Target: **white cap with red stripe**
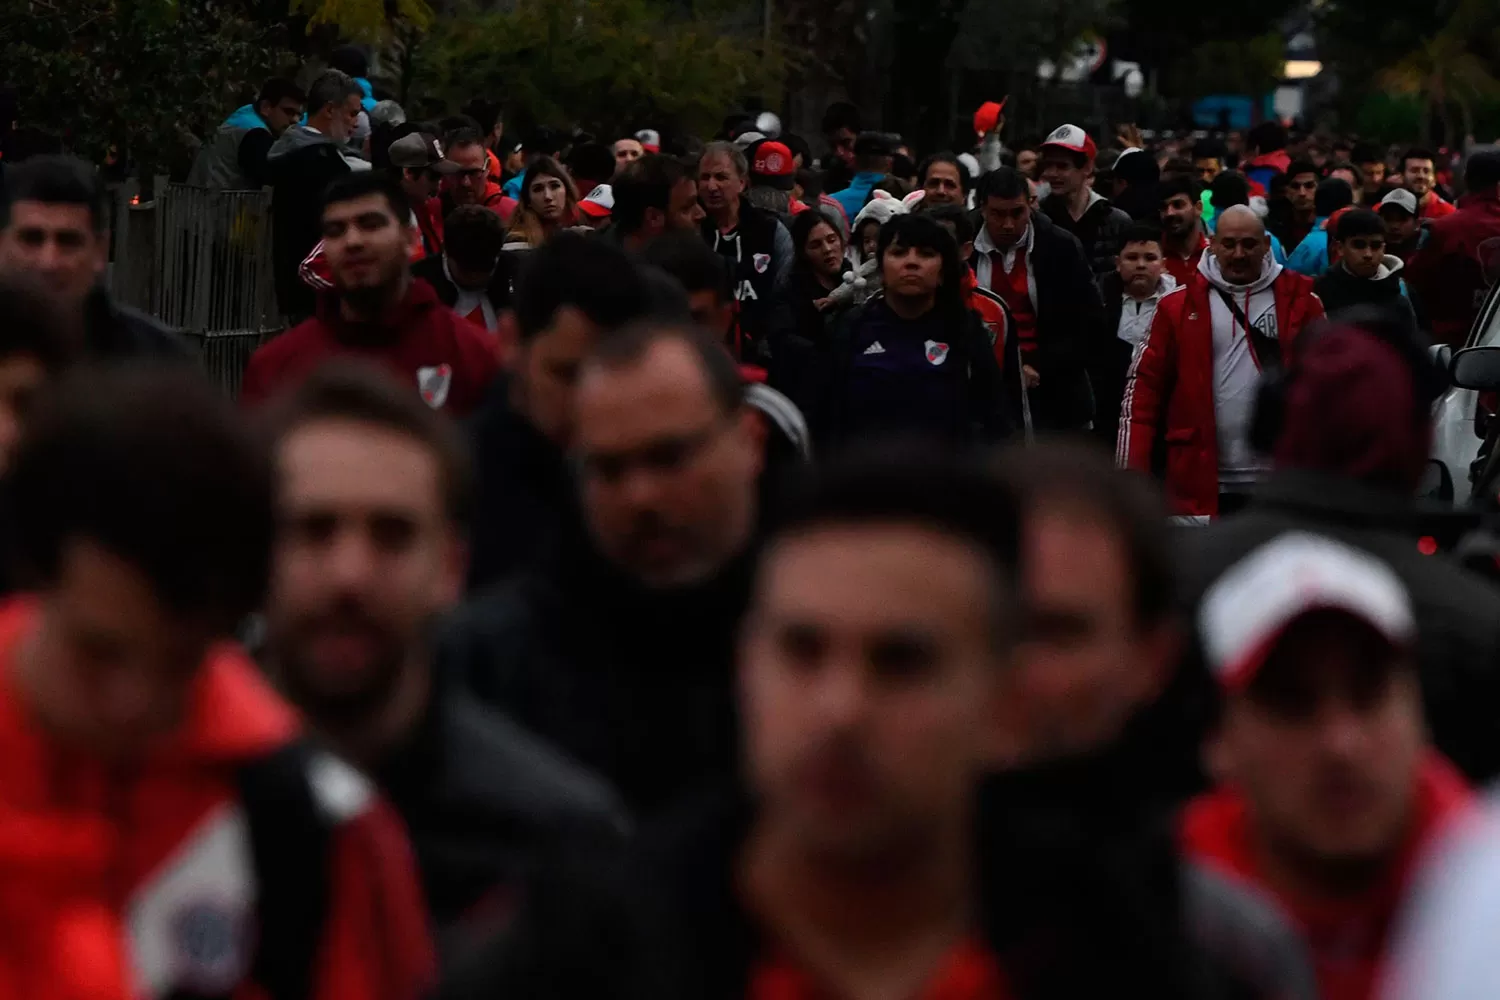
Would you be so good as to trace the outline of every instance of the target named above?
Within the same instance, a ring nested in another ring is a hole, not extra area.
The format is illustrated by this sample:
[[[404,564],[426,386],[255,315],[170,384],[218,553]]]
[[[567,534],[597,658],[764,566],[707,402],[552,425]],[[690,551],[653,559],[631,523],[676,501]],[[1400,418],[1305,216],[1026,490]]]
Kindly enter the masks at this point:
[[[1042,144],[1043,148],[1054,147],[1066,149],[1072,152],[1082,154],[1091,162],[1096,158],[1097,150],[1095,142],[1084,129],[1072,124],[1064,124],[1049,134]]]
[[[1199,608],[1199,624],[1209,667],[1224,687],[1239,692],[1251,682],[1289,626],[1311,612],[1329,610],[1344,612],[1368,624],[1394,647],[1407,648],[1415,638],[1416,622],[1407,590],[1391,568],[1373,556],[1322,536],[1306,533],[1288,533],[1259,548],[1229,569],[1207,592]]]

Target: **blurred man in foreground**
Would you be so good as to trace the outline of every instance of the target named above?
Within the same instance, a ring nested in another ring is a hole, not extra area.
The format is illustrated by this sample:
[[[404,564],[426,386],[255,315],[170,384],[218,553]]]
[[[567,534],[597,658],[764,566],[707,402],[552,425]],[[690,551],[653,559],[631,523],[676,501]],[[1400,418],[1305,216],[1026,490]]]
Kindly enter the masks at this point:
[[[1208,663],[1226,692],[1227,710],[1209,756],[1223,787],[1191,804],[1183,817],[1182,838],[1188,856],[1264,889],[1294,916],[1313,954],[1320,994],[1327,1000],[1363,1000],[1372,997],[1393,922],[1423,852],[1468,805],[1471,796],[1461,776],[1426,744],[1414,647],[1417,625],[1409,597],[1396,574],[1369,555],[1311,534],[1287,534],[1252,553],[1222,577],[1205,596],[1198,612]]]
[[[415,1000],[429,984],[432,953],[405,836],[367,782],[348,767],[306,745],[296,716],[230,640],[234,627],[262,600],[273,529],[269,464],[214,389],[193,373],[88,374],[63,387],[32,425],[8,481],[18,564],[35,593],[0,612],[0,826],[8,833],[0,842],[0,988],[6,996],[101,997],[196,995]]]

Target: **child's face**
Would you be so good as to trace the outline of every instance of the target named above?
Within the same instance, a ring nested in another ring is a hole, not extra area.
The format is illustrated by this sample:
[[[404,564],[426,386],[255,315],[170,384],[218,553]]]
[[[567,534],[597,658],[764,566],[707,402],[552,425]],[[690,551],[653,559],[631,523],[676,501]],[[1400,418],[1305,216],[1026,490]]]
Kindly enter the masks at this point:
[[[880,225],[868,224],[860,231],[861,260],[868,260],[875,256],[878,248]]]
[[[1380,235],[1352,237],[1340,243],[1341,254],[1347,270],[1356,277],[1368,279],[1376,275],[1385,255],[1385,237]]]
[[[25,428],[35,398],[42,390],[47,380],[47,373],[40,360],[29,354],[18,354],[0,359],[0,474],[8,470],[11,458]]]

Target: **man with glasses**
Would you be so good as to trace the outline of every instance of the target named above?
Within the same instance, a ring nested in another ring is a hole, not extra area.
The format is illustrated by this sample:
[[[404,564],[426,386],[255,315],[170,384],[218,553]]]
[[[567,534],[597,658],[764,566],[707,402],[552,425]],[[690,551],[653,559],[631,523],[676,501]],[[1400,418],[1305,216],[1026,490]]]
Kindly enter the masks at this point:
[[[1189,282],[1161,299],[1152,325],[1135,357],[1124,392],[1117,456],[1120,465],[1146,472],[1161,471],[1173,514],[1186,523],[1200,523],[1243,506],[1248,490],[1264,473],[1267,466],[1251,445],[1251,427],[1260,372],[1280,368],[1305,326],[1325,313],[1311,280],[1276,263],[1270,256],[1270,240],[1261,219],[1247,206],[1234,206],[1222,213],[1210,250]],[[1164,470],[1156,470],[1154,459],[1159,444],[1164,445]]]
[[[1400,258],[1387,253],[1386,225],[1379,215],[1367,209],[1353,209],[1338,218],[1334,234],[1337,262],[1315,282],[1315,290],[1330,315],[1336,317],[1342,310],[1359,305],[1380,305],[1398,313],[1415,330],[1416,317],[1407,294],[1403,276],[1404,264]]]
[[[446,141],[447,159],[454,165],[443,184],[443,205],[445,217],[455,207],[476,204],[488,208],[500,215],[502,221],[508,225],[518,203],[504,193],[500,186],[490,179],[488,154],[479,131],[463,127],[449,134]]]
[[[705,331],[649,322],[601,339],[579,373],[574,406],[573,466],[590,545],[580,545],[549,571],[537,573],[476,601],[456,621],[445,646],[452,666],[479,696],[611,781],[637,817],[649,820],[696,786],[733,774],[736,757],[732,675],[733,643],[749,594],[764,424],[747,404],[738,369],[719,339]]]

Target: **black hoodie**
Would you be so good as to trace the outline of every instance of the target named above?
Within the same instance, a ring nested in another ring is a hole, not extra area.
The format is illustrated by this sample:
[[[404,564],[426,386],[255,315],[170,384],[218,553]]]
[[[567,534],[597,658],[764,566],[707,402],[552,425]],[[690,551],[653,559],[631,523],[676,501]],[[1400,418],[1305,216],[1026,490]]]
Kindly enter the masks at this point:
[[[1401,312],[1415,331],[1417,320],[1411,301],[1403,293],[1402,273],[1404,266],[1400,258],[1387,254],[1375,276],[1368,279],[1356,277],[1345,268],[1342,261],[1334,265],[1315,281],[1314,291],[1323,302],[1327,315],[1336,320],[1338,312],[1352,307],[1366,305],[1379,305]]]

